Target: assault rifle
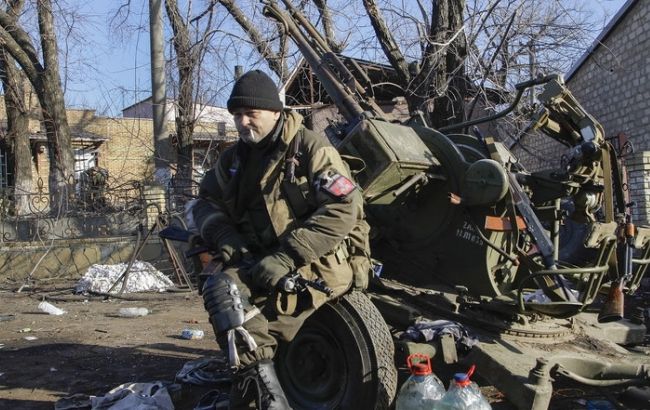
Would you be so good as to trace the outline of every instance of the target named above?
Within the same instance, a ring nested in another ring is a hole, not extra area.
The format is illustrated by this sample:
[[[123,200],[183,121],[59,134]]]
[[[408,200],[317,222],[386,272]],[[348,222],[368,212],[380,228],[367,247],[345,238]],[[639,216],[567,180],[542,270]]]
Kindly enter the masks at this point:
[[[166,239],[175,241],[184,242],[190,244],[196,238],[200,238],[200,236],[194,235],[189,231],[185,229],[175,226],[167,226],[159,232],[159,238]],[[187,258],[203,253],[211,251],[208,247],[204,245],[197,245],[198,246],[194,246],[185,252],[184,255]],[[202,243],[202,239],[200,242]]]
[[[624,134],[618,134],[618,152],[610,156],[612,167],[613,181],[616,205],[616,213],[618,221],[618,241],[616,251],[618,277],[611,282],[607,298],[598,315],[598,321],[602,323],[616,321],[622,319],[624,315],[624,298],[623,289],[626,282],[632,277],[633,269],[633,255],[634,249],[635,227],[633,223],[631,209],[635,203],[630,201],[627,180],[627,171],[624,161],[625,157],[633,152],[633,147]]]
[[[277,285],[278,289],[286,293],[293,294],[300,293],[310,287],[331,297],[333,291],[322,279],[310,280],[304,278],[298,272],[294,271],[281,278]],[[196,236],[189,231],[175,226],[169,226],[159,231],[159,236],[164,239],[190,243]],[[185,252],[185,256],[188,258],[211,250],[206,246],[199,245]],[[251,260],[245,261],[247,265],[253,266],[255,261]]]
[[[309,287],[325,294],[329,297],[333,294],[333,290],[327,286],[324,280],[320,278],[313,280],[304,279],[297,271],[293,271],[279,280],[277,288],[285,293],[294,294],[304,291]]]

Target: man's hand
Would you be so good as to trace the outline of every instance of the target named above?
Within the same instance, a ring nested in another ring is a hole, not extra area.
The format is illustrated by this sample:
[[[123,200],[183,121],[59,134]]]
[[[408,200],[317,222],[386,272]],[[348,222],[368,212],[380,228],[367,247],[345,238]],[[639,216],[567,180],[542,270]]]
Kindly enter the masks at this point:
[[[292,258],[284,252],[278,251],[261,259],[257,264],[252,267],[250,272],[253,281],[257,286],[269,289],[274,288],[282,277],[283,277],[296,267]]]
[[[249,256],[249,252],[245,244],[238,235],[236,235],[221,244],[220,250],[222,258],[225,264],[230,265],[235,264],[248,257]]]
[[[204,238],[210,247],[220,252],[224,264],[229,265],[235,264],[249,256],[249,252],[243,239],[232,226],[225,224],[216,225],[207,230],[209,238]]]

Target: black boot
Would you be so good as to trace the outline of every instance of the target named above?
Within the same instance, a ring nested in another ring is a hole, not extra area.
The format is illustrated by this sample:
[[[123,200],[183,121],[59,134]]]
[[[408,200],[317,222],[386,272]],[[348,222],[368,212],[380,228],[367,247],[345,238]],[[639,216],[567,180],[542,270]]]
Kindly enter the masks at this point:
[[[235,374],[231,391],[230,400],[230,410],[248,409],[254,399],[257,410],[292,410],[283,391],[274,368],[274,363],[270,360],[264,360],[254,363],[240,370]]]

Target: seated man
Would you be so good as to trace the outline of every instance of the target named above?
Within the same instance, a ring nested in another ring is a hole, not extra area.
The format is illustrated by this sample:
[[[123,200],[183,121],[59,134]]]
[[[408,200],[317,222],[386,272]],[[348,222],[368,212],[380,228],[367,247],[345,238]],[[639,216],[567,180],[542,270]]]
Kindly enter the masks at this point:
[[[279,339],[291,341],[306,318],[324,303],[345,293],[352,285],[353,279],[365,282],[370,270],[367,224],[364,219],[362,195],[351,179],[348,167],[325,137],[306,129],[299,114],[284,109],[275,85],[265,73],[254,70],[237,79],[227,104],[240,136],[239,141],[221,154],[213,170],[208,172],[201,183],[200,197],[189,212],[204,241],[222,254],[223,270],[210,276],[203,285],[203,298],[220,347],[227,352],[235,372],[231,394],[231,408],[247,408],[252,400],[246,393],[257,389],[257,407],[264,409],[288,409],[289,405],[275,373],[273,359]],[[329,294],[311,288],[297,297],[280,292],[275,288],[284,276],[296,272],[308,280],[322,279],[333,292]]]

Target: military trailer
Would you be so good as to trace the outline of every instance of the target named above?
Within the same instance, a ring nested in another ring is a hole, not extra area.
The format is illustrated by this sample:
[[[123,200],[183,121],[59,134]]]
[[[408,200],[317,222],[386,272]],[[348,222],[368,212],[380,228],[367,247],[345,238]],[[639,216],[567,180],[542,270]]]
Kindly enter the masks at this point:
[[[513,105],[494,115],[437,130],[427,126],[419,114],[401,123],[384,114],[374,101],[371,90],[362,87],[350,70],[362,70],[352,62],[332,52],[312,24],[286,0],[282,9],[274,1],[265,1],[264,15],[277,21],[294,41],[345,120],[336,130],[340,136],[337,148],[346,157],[358,159],[362,165],[353,170],[365,198],[367,216],[373,230],[372,255],[384,264],[380,274],[378,268],[367,291],[356,290],[321,308],[307,321],[292,344],[281,346],[275,365],[292,406],[303,409],[361,408],[391,408],[398,387],[396,365],[410,352],[425,350],[448,364],[459,360],[455,340],[443,337],[436,346],[396,340],[393,331],[413,324],[418,318],[451,320],[467,327],[480,340],[461,361],[475,364],[482,377],[505,394],[508,400],[521,409],[543,409],[549,407],[554,381],[564,379],[590,386],[619,386],[650,383],[650,359],[621,348],[643,342],[646,329],[641,317],[636,323],[622,318],[622,297],[637,290],[650,258],[650,228],[633,226],[625,191],[625,173],[621,166],[621,152],[604,138],[602,126],[576,101],[558,74],[517,84]],[[560,168],[529,173],[505,146],[472,126],[507,115],[518,103],[527,88],[540,86],[539,105],[528,126],[568,147]],[[560,246],[566,226],[576,227],[570,235],[574,245]],[[604,310],[594,314],[592,305],[606,294]]]

